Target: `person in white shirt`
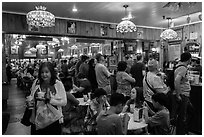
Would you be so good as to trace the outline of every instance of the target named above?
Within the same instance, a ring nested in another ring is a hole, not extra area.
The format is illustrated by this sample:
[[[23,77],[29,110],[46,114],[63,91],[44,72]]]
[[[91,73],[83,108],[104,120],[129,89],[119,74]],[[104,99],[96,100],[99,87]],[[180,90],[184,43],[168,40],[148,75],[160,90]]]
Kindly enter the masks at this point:
[[[162,78],[158,75],[157,75],[159,71],[158,70],[158,61],[157,61],[154,59],[150,59],[148,62],[148,67],[149,73],[148,71],[143,80],[143,92],[145,100],[145,101],[151,109],[149,109],[153,111],[151,112],[150,110],[150,115],[151,113],[153,114],[157,111],[153,106],[152,101],[151,99],[153,94],[158,93],[164,93],[166,94],[169,90],[169,89],[165,83],[164,82]]]
[[[103,88],[107,93],[107,95],[110,95],[111,93],[110,78],[111,75],[113,75],[113,73],[110,73],[106,66],[105,67],[103,62],[105,61],[103,56],[102,56],[99,52],[96,56],[97,63],[95,67],[96,77],[96,79],[98,84],[98,88]]]

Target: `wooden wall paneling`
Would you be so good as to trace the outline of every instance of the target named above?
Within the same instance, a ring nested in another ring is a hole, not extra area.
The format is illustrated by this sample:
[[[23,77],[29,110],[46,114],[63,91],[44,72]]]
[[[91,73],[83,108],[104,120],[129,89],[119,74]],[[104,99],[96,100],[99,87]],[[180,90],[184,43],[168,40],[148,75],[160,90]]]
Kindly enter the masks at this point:
[[[16,25],[15,19],[15,15],[11,14],[7,16],[8,18],[8,23],[7,21],[8,25],[8,30],[11,31],[15,30],[15,23]]]
[[[90,35],[88,36],[94,36],[94,23],[90,23],[89,25],[89,29]]]
[[[90,31],[90,24],[92,23],[86,22],[85,25],[85,31],[86,35],[85,33],[86,36],[90,36],[91,32],[90,33],[91,29]]]
[[[146,39],[146,30],[147,29],[143,28],[143,35],[142,39]]]
[[[78,35],[84,35],[85,37],[86,33],[86,26],[85,22],[81,22],[80,25],[80,34]]]
[[[123,34],[119,32],[116,32],[116,37],[118,38],[122,38],[122,36]]]
[[[112,35],[115,39],[116,37],[116,28],[112,29]]]
[[[59,24],[58,19],[55,19],[55,25],[53,29],[54,29],[54,32],[58,34],[59,33],[58,30],[59,26],[58,28]]]
[[[108,24],[107,28],[108,26],[107,31],[107,36],[109,37],[113,37],[113,29],[110,28]]]
[[[94,36],[100,36],[100,24],[98,23],[94,23]]]
[[[80,22],[76,22],[76,35],[79,35],[80,33]]]
[[[28,30],[28,26],[26,18],[27,17],[22,15],[20,16],[21,26],[23,31],[27,31]]]
[[[8,28],[8,14],[3,13],[2,16],[2,31],[6,31]]]
[[[62,34],[63,30],[62,25],[62,20],[60,18],[59,23],[59,34]]]
[[[21,22],[20,16],[15,16],[15,21],[14,26],[15,24],[15,30],[17,31],[21,31],[22,29],[21,25],[22,21]]]
[[[61,20],[61,33],[59,34],[67,34],[67,20]]]
[[[61,34],[61,19],[59,19],[58,22],[58,26],[57,31],[58,29],[58,34]]]

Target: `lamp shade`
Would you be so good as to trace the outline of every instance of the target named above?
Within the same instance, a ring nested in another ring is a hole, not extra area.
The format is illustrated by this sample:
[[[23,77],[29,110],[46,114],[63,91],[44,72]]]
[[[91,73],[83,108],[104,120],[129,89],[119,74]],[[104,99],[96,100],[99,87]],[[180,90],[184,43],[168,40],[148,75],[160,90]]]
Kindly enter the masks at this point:
[[[42,44],[38,44],[36,47],[37,49],[42,48],[46,48],[46,46]]]
[[[176,39],[178,35],[177,34],[174,30],[170,29],[167,29],[161,33],[160,37],[165,40],[169,40]]]
[[[47,11],[46,12],[46,7],[44,6],[36,6],[36,8],[35,6],[36,10],[31,11],[27,14],[26,18],[27,16],[27,23],[32,26],[39,27],[51,27],[55,25],[55,16],[51,13]]]
[[[64,50],[63,49],[59,49],[58,52],[64,52]]]
[[[37,49],[33,47],[28,50],[32,52],[37,52]]]
[[[24,53],[28,55],[32,54],[30,50],[29,50]]]
[[[132,22],[129,20],[128,19],[121,21],[117,26],[116,31],[122,33],[133,32],[137,30],[136,25]]]

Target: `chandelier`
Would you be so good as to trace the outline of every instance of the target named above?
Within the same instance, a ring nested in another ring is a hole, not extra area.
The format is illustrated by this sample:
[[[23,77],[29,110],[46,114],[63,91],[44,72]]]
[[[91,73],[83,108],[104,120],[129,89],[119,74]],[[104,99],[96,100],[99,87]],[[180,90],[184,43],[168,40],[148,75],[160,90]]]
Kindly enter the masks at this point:
[[[55,16],[51,13],[47,11],[46,12],[46,7],[44,6],[36,6],[35,8],[37,9],[33,11],[30,11],[27,15],[27,24],[32,25],[30,26],[41,27],[51,27],[55,25]]]
[[[133,32],[137,30],[135,29],[137,29],[135,24],[129,20],[132,18],[126,17],[124,18],[123,18],[121,22],[117,25],[116,31],[122,33]],[[124,5],[123,7],[125,8],[125,12],[126,14],[126,10],[128,6],[129,5]]]
[[[168,20],[168,29],[167,29],[161,33],[160,37],[164,40],[170,40],[178,38],[177,37],[177,33],[173,30],[169,28],[169,19],[170,19],[172,18],[167,18]]]

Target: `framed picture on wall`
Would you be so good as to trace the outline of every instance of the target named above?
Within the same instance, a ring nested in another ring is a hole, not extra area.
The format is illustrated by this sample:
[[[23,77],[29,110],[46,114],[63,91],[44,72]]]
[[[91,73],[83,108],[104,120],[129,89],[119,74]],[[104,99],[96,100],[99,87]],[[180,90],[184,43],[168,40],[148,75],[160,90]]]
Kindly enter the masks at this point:
[[[18,53],[18,46],[11,46],[11,55],[17,55]]]
[[[76,34],[76,22],[68,21],[67,24],[67,33],[72,34]]]
[[[102,52],[102,54],[107,55],[111,55],[111,43],[107,44],[106,43],[103,47]]]

